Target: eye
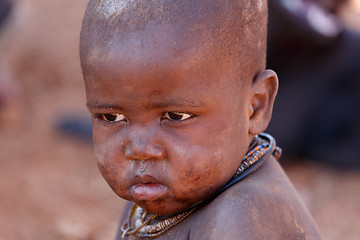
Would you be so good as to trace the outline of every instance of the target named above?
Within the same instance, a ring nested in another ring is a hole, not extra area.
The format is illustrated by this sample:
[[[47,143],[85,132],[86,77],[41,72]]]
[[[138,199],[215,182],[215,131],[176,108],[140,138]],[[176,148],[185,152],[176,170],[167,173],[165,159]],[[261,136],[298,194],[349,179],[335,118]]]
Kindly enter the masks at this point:
[[[183,121],[188,119],[194,116],[192,115],[194,114],[179,112],[166,112],[163,117],[164,118],[175,121]]]
[[[106,122],[115,122],[126,121],[126,117],[122,114],[100,114],[96,115],[96,117],[101,119],[102,120]]]

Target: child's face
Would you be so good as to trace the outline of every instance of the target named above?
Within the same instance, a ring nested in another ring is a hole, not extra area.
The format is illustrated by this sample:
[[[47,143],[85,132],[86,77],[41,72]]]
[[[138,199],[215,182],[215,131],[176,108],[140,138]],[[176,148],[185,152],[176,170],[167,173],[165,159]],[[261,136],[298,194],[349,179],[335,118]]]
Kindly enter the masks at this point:
[[[217,57],[216,51],[207,50],[190,42],[181,43],[188,48],[179,50],[175,43],[167,39],[156,41],[149,35],[136,42],[130,37],[121,43],[121,47],[113,47],[107,51],[103,49],[91,60],[85,60],[84,69],[88,107],[93,116],[94,145],[100,171],[115,193],[123,198],[136,202],[146,210],[161,215],[176,213],[208,197],[227,182],[236,171],[247,149],[252,137],[248,132],[251,103],[247,84],[235,84],[235,72],[225,60]]]

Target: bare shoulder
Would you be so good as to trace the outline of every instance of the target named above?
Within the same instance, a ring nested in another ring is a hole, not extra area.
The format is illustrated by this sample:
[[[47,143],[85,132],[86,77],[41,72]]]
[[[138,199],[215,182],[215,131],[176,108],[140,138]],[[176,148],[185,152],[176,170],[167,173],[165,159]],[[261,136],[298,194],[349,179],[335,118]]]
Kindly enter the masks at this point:
[[[299,199],[293,187],[277,161],[272,157],[266,161],[262,167],[248,177],[227,190],[209,204],[196,212],[193,217],[190,233],[190,239],[242,239],[247,240],[254,239],[258,240],[263,239],[274,239],[278,240],[299,239],[315,240],[320,239],[318,231],[310,215]]]
[[[291,239],[298,240],[319,240],[320,238],[318,231],[310,215],[299,199],[293,187],[287,177],[278,163],[274,158],[269,158],[261,168],[240,182],[231,187],[207,205],[197,210],[180,224],[171,229],[163,235],[157,238],[160,240],[166,239],[177,240],[229,240],[287,240]],[[122,222],[126,220],[131,204],[127,204]],[[116,239],[121,239],[120,230]]]

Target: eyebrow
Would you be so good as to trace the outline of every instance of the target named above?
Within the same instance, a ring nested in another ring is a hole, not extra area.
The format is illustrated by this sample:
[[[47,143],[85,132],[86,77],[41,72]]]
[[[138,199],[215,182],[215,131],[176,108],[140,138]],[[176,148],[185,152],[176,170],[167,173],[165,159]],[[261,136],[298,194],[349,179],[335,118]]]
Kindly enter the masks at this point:
[[[170,99],[169,101],[155,102],[151,103],[146,106],[147,109],[159,108],[172,107],[191,107],[195,108],[204,106],[206,104],[201,101],[189,100],[190,99],[172,100]]]
[[[122,110],[124,108],[119,105],[115,104],[107,104],[95,103],[91,103],[87,102],[86,105],[88,109],[118,109]]]
[[[189,100],[190,99],[172,100],[171,99],[167,101],[161,101],[148,103],[145,107],[148,110],[159,108],[174,107],[180,107],[197,108],[201,107],[205,105],[205,103],[201,101]],[[114,104],[90,103],[88,102],[87,101],[86,105],[88,109],[110,109],[125,110],[123,109],[125,108],[120,105],[116,104]]]

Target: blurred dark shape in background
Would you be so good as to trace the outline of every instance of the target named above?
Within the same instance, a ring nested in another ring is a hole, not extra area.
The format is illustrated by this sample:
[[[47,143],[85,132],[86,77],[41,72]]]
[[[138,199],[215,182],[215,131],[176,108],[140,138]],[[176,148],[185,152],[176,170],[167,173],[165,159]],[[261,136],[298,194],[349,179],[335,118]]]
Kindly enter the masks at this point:
[[[61,117],[55,124],[56,129],[62,133],[64,135],[77,140],[85,141],[91,143],[92,143],[92,124],[90,118],[87,116],[80,116],[67,115],[69,116]]]
[[[1,50],[0,55],[0,124],[3,120],[2,115],[5,110],[8,106],[9,102],[13,99],[15,90],[14,89],[15,87],[12,81],[12,78],[7,65],[2,58],[2,56],[3,52]],[[10,0],[0,0],[0,38],[1,36],[2,31],[5,27],[6,23],[10,17],[12,10],[13,6],[13,2]]]
[[[0,0],[0,30],[2,26],[3,25],[10,14],[12,7],[12,1],[8,0]]]
[[[284,149],[284,162],[291,158],[304,158],[344,168],[360,167],[360,106],[360,35],[342,27],[337,18],[336,11],[347,1],[303,0],[269,0],[269,27],[268,68],[274,69],[279,76],[280,86],[274,109],[273,118],[267,131],[275,136],[279,145]]]

